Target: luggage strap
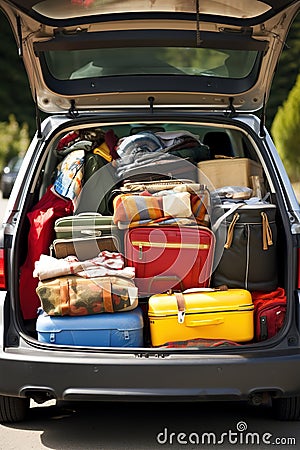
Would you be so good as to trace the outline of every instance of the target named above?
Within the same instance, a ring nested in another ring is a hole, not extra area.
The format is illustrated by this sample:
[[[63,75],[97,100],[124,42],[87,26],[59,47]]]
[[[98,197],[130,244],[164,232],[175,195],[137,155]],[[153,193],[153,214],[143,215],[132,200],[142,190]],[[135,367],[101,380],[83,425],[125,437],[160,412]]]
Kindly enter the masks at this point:
[[[233,204],[224,214],[220,216],[212,226],[211,228],[214,233],[216,232],[225,218],[227,217],[239,208],[245,204],[246,203],[235,203],[237,204]]]
[[[261,212],[262,221],[263,233],[262,231],[263,239],[263,250],[268,250],[268,247],[272,245],[273,245],[272,232],[271,227],[270,227],[267,214],[265,212]]]
[[[60,289],[61,313],[62,316],[70,314],[71,310],[70,288],[76,291],[77,285],[75,279],[69,279],[60,281],[59,289]],[[100,285],[102,289],[103,302],[104,312],[114,312],[112,297],[112,283],[108,280],[104,280],[106,281],[101,281]]]
[[[168,293],[169,294],[174,294],[177,302],[178,310],[178,323],[180,324],[184,323],[185,317],[185,313],[186,307],[185,300],[183,292],[174,292],[173,293],[171,289]],[[227,291],[229,286],[225,285],[220,285],[220,286],[213,288],[209,288],[209,290],[214,292],[219,291]],[[191,292],[206,292],[208,288],[192,288],[192,289],[184,291],[187,294]]]
[[[69,286],[69,282],[68,278],[67,280],[62,279],[59,283],[60,296],[61,310],[61,314],[62,316],[71,314],[70,313],[70,303]]]
[[[180,324],[184,323],[185,315],[185,301],[184,296],[182,292],[174,292],[175,297],[177,302],[178,310],[178,323]]]
[[[235,213],[231,223],[230,224],[228,228],[227,238],[226,242],[224,246],[225,249],[229,249],[230,248],[232,243],[233,237],[234,228],[236,223],[239,219],[239,217],[240,217],[238,213]]]
[[[101,281],[102,293],[103,297],[103,301],[104,311],[107,312],[114,312],[114,310],[112,300],[112,286],[110,281],[108,280],[104,281]]]

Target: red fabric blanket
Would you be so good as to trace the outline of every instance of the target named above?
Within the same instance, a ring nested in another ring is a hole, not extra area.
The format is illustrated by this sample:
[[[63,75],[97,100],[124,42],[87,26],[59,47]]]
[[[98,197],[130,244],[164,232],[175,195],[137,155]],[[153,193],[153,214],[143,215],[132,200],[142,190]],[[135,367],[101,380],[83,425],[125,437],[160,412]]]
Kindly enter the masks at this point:
[[[274,291],[269,292],[259,291],[255,291],[251,293],[254,304],[255,303],[258,308],[259,306],[260,305],[265,305],[267,301],[281,300],[281,301],[285,303],[286,302],[286,298],[285,291],[283,288],[279,287]]]
[[[169,342],[159,347],[162,348],[185,348],[198,347],[196,348],[203,347],[220,347],[237,346],[241,345],[236,342],[228,340],[220,339],[211,339],[195,338],[197,339],[193,339],[184,341],[179,341]]]
[[[27,215],[30,223],[30,228],[28,236],[28,247],[26,259],[20,270],[20,302],[22,314],[24,319],[33,319],[37,317],[37,310],[40,305],[40,301],[36,291],[39,279],[33,278],[34,263],[39,260],[41,254],[49,254],[49,248],[54,238],[54,223],[57,218],[73,214],[73,208],[72,201],[63,199],[54,194],[49,187],[46,193]]]

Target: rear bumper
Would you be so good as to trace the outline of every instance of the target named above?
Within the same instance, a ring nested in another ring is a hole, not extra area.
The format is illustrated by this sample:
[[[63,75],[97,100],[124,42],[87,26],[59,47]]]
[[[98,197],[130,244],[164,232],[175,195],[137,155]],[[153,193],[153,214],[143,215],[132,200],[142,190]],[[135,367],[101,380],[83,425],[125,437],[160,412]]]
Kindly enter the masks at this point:
[[[259,393],[267,392],[275,396],[291,396],[300,395],[300,354],[296,353],[288,356],[278,355],[271,357],[249,357],[238,355],[189,356],[183,357],[176,355],[161,357],[157,355],[148,357],[129,355],[97,356],[78,353],[69,354],[65,357],[45,351],[49,357],[44,355],[39,359],[30,359],[8,353],[8,358],[0,358],[0,373],[6,375],[0,378],[0,395],[31,397],[39,393],[46,398],[55,398],[59,400],[94,400],[141,401],[148,400],[160,401],[240,400],[244,400]]]

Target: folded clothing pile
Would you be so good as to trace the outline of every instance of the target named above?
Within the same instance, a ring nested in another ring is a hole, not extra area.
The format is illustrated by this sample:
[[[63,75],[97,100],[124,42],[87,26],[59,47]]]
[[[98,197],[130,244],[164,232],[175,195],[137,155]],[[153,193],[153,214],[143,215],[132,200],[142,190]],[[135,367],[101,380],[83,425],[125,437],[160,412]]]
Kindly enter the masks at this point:
[[[41,255],[40,260],[36,262],[33,276],[40,280],[36,291],[40,299],[43,310],[50,315],[80,315],[97,314],[105,312],[128,311],[137,307],[138,303],[138,291],[134,281],[135,272],[133,267],[124,267],[124,258],[120,253],[103,251],[97,257],[90,260],[80,261],[74,255],[59,259],[46,255]]]
[[[115,162],[116,166],[116,176],[119,181],[124,180],[138,181],[153,180],[164,178],[169,178],[173,179],[190,177],[194,180],[197,180],[197,171],[196,164],[200,161],[210,159],[210,152],[209,148],[201,143],[198,136],[186,131],[179,131],[173,132],[162,132],[154,133],[150,131],[144,131],[120,139],[116,147],[116,152],[119,157]]]

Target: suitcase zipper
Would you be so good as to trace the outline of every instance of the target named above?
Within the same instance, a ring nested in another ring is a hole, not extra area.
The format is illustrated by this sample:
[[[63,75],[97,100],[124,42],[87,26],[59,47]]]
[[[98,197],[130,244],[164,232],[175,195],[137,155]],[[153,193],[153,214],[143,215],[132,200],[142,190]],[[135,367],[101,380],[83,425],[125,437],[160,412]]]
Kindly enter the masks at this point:
[[[214,310],[202,311],[198,311],[192,312],[188,311],[184,311],[184,318],[187,317],[200,316],[204,316],[208,314],[215,314],[215,315],[223,313],[237,313],[254,312],[254,309],[252,305],[245,305],[243,306],[239,306],[238,305],[236,309],[223,309],[215,311]],[[179,313],[177,310],[176,312],[168,313],[149,313],[149,317],[153,319],[169,318],[176,317],[178,318]],[[178,320],[179,324],[184,322],[184,320],[181,322]]]
[[[210,248],[210,244],[200,244],[176,243],[153,242],[141,241],[132,241],[132,245],[135,246],[143,247],[172,248],[177,248],[198,249],[208,249]]]
[[[143,249],[143,247],[165,248],[176,249],[182,248],[185,249],[193,249],[206,250],[210,248],[210,244],[206,244],[178,243],[171,243],[142,241],[132,241],[131,243],[133,247],[134,246],[139,248],[139,259],[142,259]]]

